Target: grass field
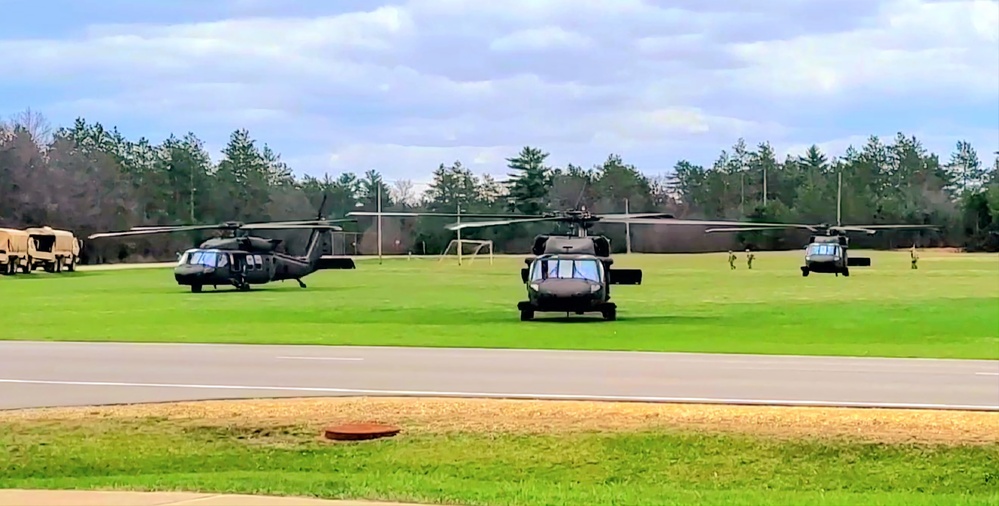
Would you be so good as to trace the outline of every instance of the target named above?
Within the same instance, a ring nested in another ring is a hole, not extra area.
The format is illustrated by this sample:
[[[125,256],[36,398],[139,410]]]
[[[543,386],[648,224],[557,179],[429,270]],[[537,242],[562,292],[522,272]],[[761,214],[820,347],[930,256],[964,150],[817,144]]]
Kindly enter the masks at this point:
[[[994,430],[999,414],[800,408],[714,407],[637,404],[470,400],[310,399],[303,400],[212,402],[0,413],[1,488],[107,488],[295,495],[467,505],[514,506],[574,505],[654,506],[661,505],[956,506],[999,505],[999,434]],[[323,424],[359,418],[398,423],[404,431],[393,439],[356,443],[335,443],[319,439]]]
[[[112,270],[55,275],[39,274],[0,278],[0,297],[11,310],[5,312],[1,339],[153,341],[554,348],[999,359],[999,256],[922,251],[919,270],[909,270],[908,252],[872,252],[873,267],[855,269],[850,278],[827,275],[800,276],[801,252],[760,252],[750,272],[741,259],[736,271],[730,271],[724,255],[638,255],[617,257],[616,266],[644,268],[644,285],[615,287],[612,294],[619,307],[617,322],[602,322],[598,316],[565,318],[555,314],[540,314],[537,322],[520,322],[515,304],[526,295],[519,277],[523,257],[497,257],[493,266],[484,257],[458,268],[454,261],[387,259],[380,266],[375,259],[359,259],[356,271],[321,271],[305,279],[310,288],[301,289],[293,282],[264,285],[246,294],[227,288],[194,295],[174,282],[170,269]]]

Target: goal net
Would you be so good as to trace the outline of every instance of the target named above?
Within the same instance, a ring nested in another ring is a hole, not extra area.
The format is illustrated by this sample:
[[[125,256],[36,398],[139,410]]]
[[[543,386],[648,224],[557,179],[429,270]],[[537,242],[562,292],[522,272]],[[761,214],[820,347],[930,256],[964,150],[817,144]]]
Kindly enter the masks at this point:
[[[488,249],[489,260],[491,265],[493,262],[493,242],[489,240],[452,239],[449,243],[442,254],[440,256],[439,261],[443,261],[448,255],[459,256],[459,261],[467,257],[471,264],[484,248]]]

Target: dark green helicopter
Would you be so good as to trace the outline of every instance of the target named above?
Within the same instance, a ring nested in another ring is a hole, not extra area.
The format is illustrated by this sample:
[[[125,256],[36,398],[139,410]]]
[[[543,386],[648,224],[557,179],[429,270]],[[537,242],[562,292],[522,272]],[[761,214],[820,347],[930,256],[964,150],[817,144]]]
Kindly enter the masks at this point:
[[[127,231],[90,234],[89,239],[120,237],[217,229],[230,233],[231,237],[212,238],[205,241],[197,248],[189,249],[182,254],[174,270],[174,278],[179,285],[188,286],[193,293],[200,293],[204,286],[232,285],[239,291],[249,290],[251,286],[277,281],[294,280],[303,288],[307,287],[301,279],[318,270],[329,269],[355,269],[355,264],[350,257],[324,257],[324,239],[328,239],[330,232],[343,230],[332,223],[355,220],[350,219],[326,220],[322,219],[322,210],[326,200],[325,195],[317,219],[308,221],[288,221],[251,223],[229,222],[213,225],[196,225],[135,227]],[[282,240],[251,236],[245,231],[260,230],[291,230],[295,229],[311,230],[304,256],[298,256],[276,251]]]
[[[536,312],[560,312],[580,314],[599,311],[606,320],[616,320],[617,305],[610,301],[610,285],[641,285],[643,274],[641,270],[612,268],[610,241],[606,236],[588,235],[588,230],[597,222],[612,223],[667,225],[740,226],[742,222],[690,220],[675,219],[667,213],[613,214],[599,216],[592,214],[583,207],[569,211],[539,215],[451,213],[433,212],[349,212],[346,216],[389,217],[455,217],[463,219],[502,218],[498,220],[459,222],[444,227],[457,232],[460,241],[462,230],[469,228],[479,228],[537,222],[555,222],[569,225],[569,232],[565,234],[542,234],[535,237],[532,249],[533,256],[524,260],[528,267],[521,269],[521,278],[527,289],[529,299],[518,304],[522,320],[532,320]]]
[[[674,219],[669,213],[613,214],[598,216],[589,212],[584,208],[540,216],[491,221],[456,223],[445,227],[451,230],[509,225],[536,222],[555,222],[569,225],[568,234],[542,234],[535,237],[532,249],[533,256],[524,260],[528,267],[521,269],[521,277],[526,286],[528,299],[517,304],[522,321],[532,320],[537,312],[562,312],[580,315],[589,312],[600,312],[605,320],[616,320],[617,304],[611,301],[610,285],[638,285],[642,283],[643,270],[614,268],[609,239],[605,236],[588,234],[588,230],[597,223],[668,225],[739,226],[741,222]]]
[[[930,225],[890,224],[855,225],[841,225],[841,198],[842,178],[840,174],[837,196],[837,225],[819,224],[780,224],[741,222],[746,226],[731,228],[710,228],[704,231],[708,233],[723,232],[738,232],[774,230],[780,228],[803,228],[813,232],[805,249],[804,263],[800,268],[803,277],[807,277],[810,273],[831,273],[837,276],[841,274],[847,278],[850,274],[850,267],[871,267],[871,259],[867,257],[849,257],[848,252],[849,243],[848,232],[862,232],[872,236],[879,230],[902,229],[938,229],[939,227]]]
[[[803,228],[814,232],[805,248],[804,264],[800,268],[803,277],[807,277],[810,273],[830,273],[849,277],[851,267],[871,267],[871,259],[867,257],[852,257],[848,256],[849,239],[845,233],[852,232],[862,232],[873,236],[878,230],[891,229],[935,229],[939,227],[928,225],[884,224],[870,225],[839,225],[817,224],[813,225],[801,224],[773,224],[773,225],[736,228],[711,228],[706,230],[707,233],[722,232],[739,232],[773,230],[779,228]]]

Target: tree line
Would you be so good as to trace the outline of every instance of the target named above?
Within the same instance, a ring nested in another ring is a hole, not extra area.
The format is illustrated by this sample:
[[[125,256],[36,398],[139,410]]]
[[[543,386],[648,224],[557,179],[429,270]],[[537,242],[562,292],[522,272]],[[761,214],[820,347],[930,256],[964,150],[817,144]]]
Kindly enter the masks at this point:
[[[279,155],[244,129],[233,131],[216,164],[201,141],[194,133],[172,135],[156,144],[146,138],[130,139],[116,129],[80,118],[71,125],[52,130],[40,115],[27,111],[0,125],[0,227],[49,226],[71,230],[81,237],[100,231],[128,229],[132,226],[307,219],[314,218],[325,194],[327,198],[326,218],[340,218],[355,210],[410,211],[479,213],[539,214],[584,206],[593,213],[668,212],[677,217],[817,224],[835,223],[840,182],[842,224],[902,223],[939,225],[940,231],[891,231],[852,239],[852,245],[875,248],[948,246],[977,251],[999,251],[999,152],[989,164],[983,162],[971,144],[961,140],[945,159],[927,150],[917,138],[900,133],[889,141],[873,136],[837,158],[813,145],[804,155],[779,158],[769,142],[752,147],[740,138],[708,167],[680,159],[668,174],[649,176],[615,154],[588,168],[571,164],[553,168],[544,149],[527,146],[507,160],[510,173],[505,181],[474,174],[459,161],[439,164],[426,191],[418,194],[412,181],[386,182],[378,171],[297,177]],[[636,253],[718,251],[735,248],[796,249],[807,243],[808,231],[781,230],[762,233],[705,234],[703,227],[632,225],[630,246]],[[192,233],[85,242],[85,262],[172,260],[177,252],[199,243],[208,235]],[[443,228],[454,218],[425,217],[416,219],[382,218],[382,248],[385,253],[439,254],[456,234]],[[490,228],[466,232],[463,238],[492,239],[496,252],[527,252],[535,234],[554,231],[550,224]],[[342,225],[352,236],[347,254],[371,254],[377,250],[374,218],[362,217]],[[623,251],[627,243],[623,224],[596,225],[593,231],[609,236],[615,251]],[[261,234],[282,238],[291,251],[304,245],[304,233],[295,230]]]

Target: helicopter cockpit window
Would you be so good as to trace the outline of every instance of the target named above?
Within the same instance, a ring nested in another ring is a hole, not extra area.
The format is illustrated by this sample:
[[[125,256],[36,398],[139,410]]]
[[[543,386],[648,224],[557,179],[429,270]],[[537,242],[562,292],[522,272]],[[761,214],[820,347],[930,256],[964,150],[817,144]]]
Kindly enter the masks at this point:
[[[809,250],[809,255],[830,255],[830,256],[839,254],[839,245],[835,244],[812,244]]]
[[[531,281],[537,281],[551,278],[570,279],[584,279],[596,282],[600,282],[600,267],[597,260],[542,260],[534,264],[532,270]]]
[[[187,255],[187,259],[186,263],[192,265],[200,265],[208,267],[217,267],[225,265],[225,256],[215,251],[192,251]]]
[[[572,277],[578,279],[584,279],[596,282],[600,281],[599,273],[599,269],[597,261],[588,260],[584,261],[575,261],[573,267],[573,272]]]

